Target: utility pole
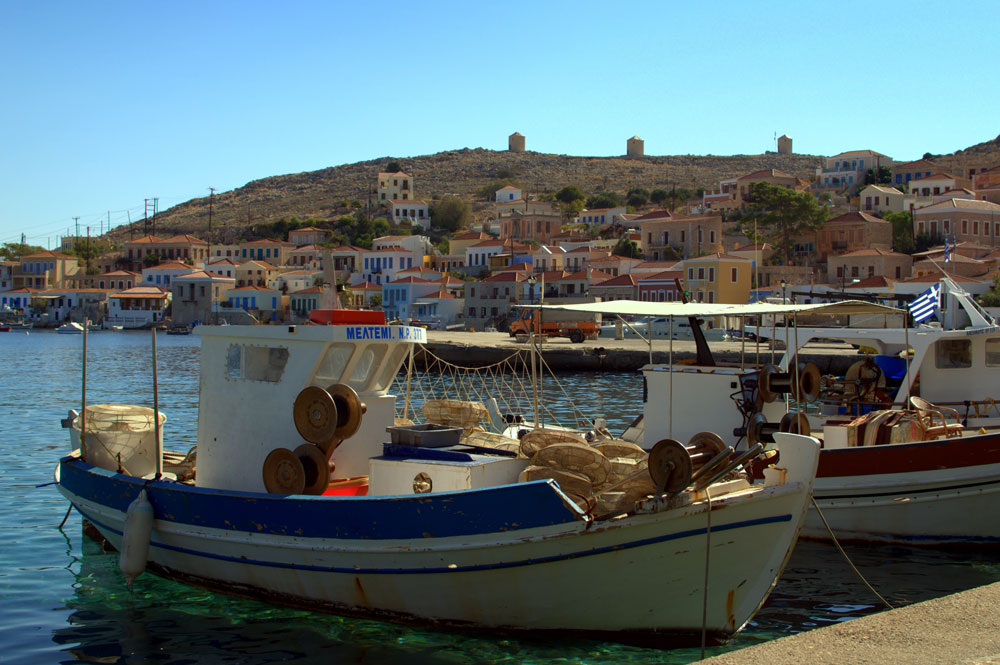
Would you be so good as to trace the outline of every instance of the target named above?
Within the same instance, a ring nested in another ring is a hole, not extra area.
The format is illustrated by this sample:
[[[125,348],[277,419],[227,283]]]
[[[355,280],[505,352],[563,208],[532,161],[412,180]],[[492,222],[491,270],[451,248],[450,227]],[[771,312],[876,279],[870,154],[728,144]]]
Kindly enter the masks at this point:
[[[79,221],[80,217],[79,216],[75,217],[74,216],[75,224],[74,246],[75,248],[75,244],[79,238]]]
[[[148,218],[149,204],[149,200],[147,197],[144,201],[144,219],[143,232],[144,236],[148,234]]]
[[[89,273],[90,265],[90,227],[88,224],[87,229],[87,242],[85,252],[85,274]]]
[[[212,226],[214,195],[215,187],[209,187],[210,193],[210,203],[208,227],[208,256],[206,259],[204,267],[207,272],[208,264],[211,259]]]
[[[158,197],[153,197],[153,208],[152,229],[152,233],[155,237],[156,230],[155,223],[155,219],[158,207]]]

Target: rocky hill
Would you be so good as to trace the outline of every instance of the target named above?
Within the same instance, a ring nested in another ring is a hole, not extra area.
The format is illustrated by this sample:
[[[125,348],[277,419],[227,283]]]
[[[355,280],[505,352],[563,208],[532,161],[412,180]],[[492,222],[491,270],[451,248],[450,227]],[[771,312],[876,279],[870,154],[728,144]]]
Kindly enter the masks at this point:
[[[213,206],[213,239],[228,243],[246,234],[246,226],[293,218],[333,219],[349,211],[350,201],[374,201],[376,174],[394,160],[414,176],[416,196],[429,201],[444,194],[457,194],[477,200],[477,218],[486,214],[487,204],[475,192],[511,173],[521,188],[533,194],[553,192],[566,185],[576,185],[589,194],[610,190],[624,194],[630,187],[659,188],[683,187],[713,189],[721,179],[771,167],[810,180],[824,158],[810,155],[766,153],[758,155],[712,156],[647,156],[636,160],[622,157],[585,157],[527,152],[516,153],[469,148],[410,158],[381,158],[314,171],[263,178],[231,191],[216,193]],[[157,215],[156,234],[193,233],[204,237],[208,227],[209,199],[205,197],[184,202]],[[966,174],[968,169],[1000,164],[1000,137],[955,153],[934,157],[943,170]],[[135,223],[131,231],[125,226],[114,229],[112,239],[119,242],[142,232],[142,221]]]

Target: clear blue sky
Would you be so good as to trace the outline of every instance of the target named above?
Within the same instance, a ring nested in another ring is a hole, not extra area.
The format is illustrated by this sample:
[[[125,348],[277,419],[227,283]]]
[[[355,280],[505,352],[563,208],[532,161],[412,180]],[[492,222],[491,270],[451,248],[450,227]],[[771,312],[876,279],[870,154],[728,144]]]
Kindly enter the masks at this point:
[[[756,154],[774,148],[773,133],[792,135],[796,152],[825,155],[867,147],[900,159],[915,159],[925,152],[948,153],[998,136],[1000,97],[993,72],[999,59],[1000,2],[989,0],[952,5],[912,2],[765,3],[761,2],[317,2],[4,2],[0,8],[0,127],[0,242],[19,241],[22,232],[32,244],[55,246],[76,217],[95,234],[110,211],[114,226],[142,216],[144,198],[158,196],[161,209],[207,193],[210,186],[224,192],[260,177],[311,170],[385,156],[406,157],[465,147],[504,149],[513,130],[526,134],[528,150],[593,156],[623,155],[628,136],[642,136],[647,154]]]

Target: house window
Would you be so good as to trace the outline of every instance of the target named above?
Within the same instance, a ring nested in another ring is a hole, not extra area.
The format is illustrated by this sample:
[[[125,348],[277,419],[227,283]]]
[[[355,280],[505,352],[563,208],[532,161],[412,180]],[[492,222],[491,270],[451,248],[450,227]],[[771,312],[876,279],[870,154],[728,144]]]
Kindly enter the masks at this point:
[[[857,266],[852,266],[851,269],[851,276],[854,277],[858,277],[859,275],[859,267]]]
[[[694,269],[689,267],[688,272],[688,278],[689,280],[693,280],[694,276]]]
[[[973,235],[978,235],[979,233],[979,224],[978,220],[974,220],[973,223]]]
[[[698,280],[704,280],[705,273],[705,269],[703,267],[699,267],[698,270]]]
[[[716,243],[715,242],[716,235],[714,230],[713,229],[710,233],[709,238],[709,242],[712,244]]]
[[[715,271],[714,267],[710,267],[708,270],[708,279],[711,283],[715,281]]]
[[[731,281],[735,284],[738,280],[738,268],[734,267],[732,268],[731,269]]]
[[[967,235],[968,231],[968,220],[963,219],[962,222],[962,233]]]

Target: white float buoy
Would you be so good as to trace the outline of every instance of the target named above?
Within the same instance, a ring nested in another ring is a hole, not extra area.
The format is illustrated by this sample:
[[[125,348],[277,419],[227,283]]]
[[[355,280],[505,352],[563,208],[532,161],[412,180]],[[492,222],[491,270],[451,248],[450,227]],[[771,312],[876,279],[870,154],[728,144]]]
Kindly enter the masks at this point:
[[[149,546],[154,516],[154,510],[148,499],[145,487],[129,506],[126,513],[119,564],[121,570],[125,576],[127,585],[131,588],[134,579],[144,571],[148,558]]]

